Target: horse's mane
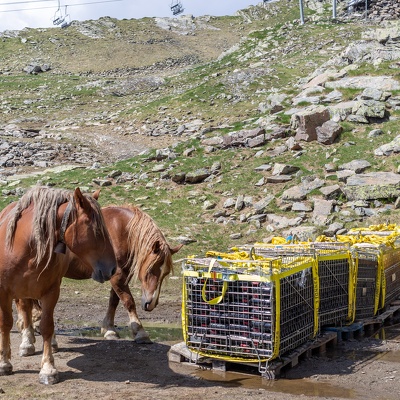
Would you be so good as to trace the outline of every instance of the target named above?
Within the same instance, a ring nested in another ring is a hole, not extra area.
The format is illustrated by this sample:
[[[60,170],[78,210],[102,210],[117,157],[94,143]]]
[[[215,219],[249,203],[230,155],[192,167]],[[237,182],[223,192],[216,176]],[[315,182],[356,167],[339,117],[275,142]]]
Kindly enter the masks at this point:
[[[140,269],[149,253],[149,252],[153,251],[154,246],[157,246],[158,256],[151,265],[147,265],[149,270],[153,267],[156,262],[162,258],[165,260],[165,265],[169,272],[173,269],[172,254],[171,256],[170,248],[163,234],[151,217],[137,206],[128,205],[124,207],[131,209],[130,210],[134,213],[127,226],[128,234],[129,254],[126,265],[130,265],[130,271],[128,277],[128,281],[133,277],[137,279]]]
[[[35,251],[35,260],[36,266],[48,256],[46,267],[48,266],[56,243],[56,234],[57,214],[59,206],[68,201],[71,206],[70,220],[76,219],[76,208],[73,200],[73,192],[68,190],[51,188],[44,186],[37,186],[28,190],[16,203],[15,207],[3,217],[10,216],[7,227],[6,240],[6,246],[12,247],[18,220],[20,219],[24,210],[32,206],[34,211],[31,231],[31,239],[33,247]],[[85,195],[93,209],[91,217],[95,233],[105,235],[104,223],[100,208],[96,200],[91,196]],[[4,217],[0,224],[4,223]]]

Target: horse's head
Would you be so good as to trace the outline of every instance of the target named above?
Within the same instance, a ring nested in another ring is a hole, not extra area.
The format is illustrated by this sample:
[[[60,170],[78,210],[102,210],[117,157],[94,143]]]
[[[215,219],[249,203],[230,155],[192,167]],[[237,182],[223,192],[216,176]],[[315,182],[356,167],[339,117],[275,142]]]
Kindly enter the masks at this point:
[[[141,302],[143,310],[148,311],[152,311],[157,306],[163,280],[172,271],[172,255],[178,252],[182,246],[181,244],[172,249],[165,241],[155,241],[151,250],[143,260],[140,266],[140,270],[138,276],[141,282],[142,292],[142,300]]]
[[[126,249],[124,259],[124,268],[129,270],[127,282],[133,277],[140,279],[142,290],[142,308],[147,311],[152,311],[157,305],[163,279],[171,272],[173,267],[172,256],[179,251],[182,245],[172,248],[170,247],[161,231],[150,216],[138,207],[133,206],[129,206],[122,209],[130,219],[125,226],[128,237],[128,241],[125,236],[119,238],[117,242],[113,239],[115,246],[118,242],[121,247]],[[117,229],[114,224],[108,225],[108,219],[107,224],[112,232]]]
[[[90,266],[93,270],[92,278],[101,283],[110,279],[116,270],[116,260],[114,252],[106,226],[104,222],[100,207],[95,198],[90,196],[84,196],[81,192],[79,188],[76,188],[70,202],[60,206],[59,212],[62,216],[62,220],[60,228],[60,240],[75,254],[80,258],[82,262]]]

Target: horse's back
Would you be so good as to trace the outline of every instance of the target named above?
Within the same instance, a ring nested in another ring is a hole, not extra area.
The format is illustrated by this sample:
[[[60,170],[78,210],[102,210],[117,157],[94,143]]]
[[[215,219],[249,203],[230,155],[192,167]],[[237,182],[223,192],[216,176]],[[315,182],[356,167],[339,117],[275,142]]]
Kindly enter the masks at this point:
[[[2,224],[4,218],[5,219],[7,216],[8,212],[12,210],[16,205],[16,202],[14,202],[9,204],[4,208],[4,209],[0,211],[0,224]]]
[[[126,207],[118,206],[110,206],[102,208],[102,214],[111,237],[116,239],[118,236],[123,235],[127,232],[127,225],[134,215],[134,210],[130,208]],[[127,239],[125,236],[125,242]]]

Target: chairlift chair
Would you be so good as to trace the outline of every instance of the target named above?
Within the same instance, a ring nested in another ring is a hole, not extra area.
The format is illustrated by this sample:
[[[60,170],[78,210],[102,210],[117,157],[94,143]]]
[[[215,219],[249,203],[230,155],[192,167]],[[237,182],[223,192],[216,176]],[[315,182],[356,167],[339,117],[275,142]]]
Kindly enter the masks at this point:
[[[171,10],[174,16],[181,14],[184,10],[182,3],[180,1],[176,1],[171,4]]]
[[[69,21],[64,21],[61,25],[60,27],[63,29],[64,29],[70,26],[71,24],[71,22]]]
[[[65,6],[65,15],[63,23],[61,24],[61,28],[64,29],[70,26],[71,25],[71,21],[70,16],[67,12],[67,6]]]
[[[62,14],[61,10],[62,9],[58,8],[54,15],[53,20],[53,24],[56,25],[60,25],[64,22],[65,18]]]

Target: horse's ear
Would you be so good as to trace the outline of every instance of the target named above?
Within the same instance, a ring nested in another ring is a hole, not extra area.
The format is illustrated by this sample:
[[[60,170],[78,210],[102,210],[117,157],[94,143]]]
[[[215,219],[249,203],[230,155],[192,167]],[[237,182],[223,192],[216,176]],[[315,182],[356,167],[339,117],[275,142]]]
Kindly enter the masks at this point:
[[[79,187],[77,187],[74,192],[74,197],[76,204],[82,208],[85,208],[87,201],[81,191],[80,191]]]
[[[181,244],[173,248],[170,247],[170,251],[171,255],[173,255],[179,251],[183,246],[183,244]]]
[[[92,196],[95,200],[98,200],[99,198],[100,193],[100,189],[99,189],[95,191]]]

